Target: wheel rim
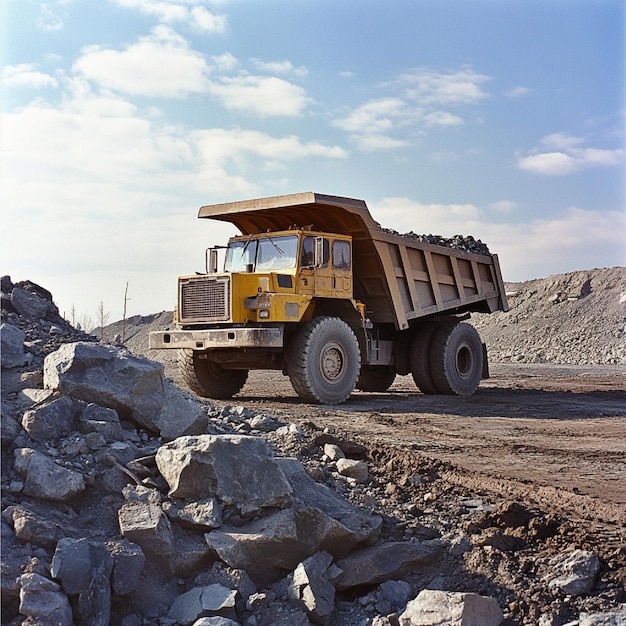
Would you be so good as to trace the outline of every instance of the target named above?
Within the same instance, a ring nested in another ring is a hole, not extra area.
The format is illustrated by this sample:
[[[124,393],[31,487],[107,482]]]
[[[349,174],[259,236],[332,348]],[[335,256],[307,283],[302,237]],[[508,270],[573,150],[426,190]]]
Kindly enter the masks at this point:
[[[456,357],[455,364],[458,375],[461,379],[466,380],[470,378],[473,372],[474,366],[474,355],[470,345],[464,342],[458,348],[456,352]]]
[[[336,342],[331,342],[326,344],[320,354],[320,372],[323,378],[329,383],[333,383],[340,379],[345,369],[346,358],[346,354],[342,346]]]

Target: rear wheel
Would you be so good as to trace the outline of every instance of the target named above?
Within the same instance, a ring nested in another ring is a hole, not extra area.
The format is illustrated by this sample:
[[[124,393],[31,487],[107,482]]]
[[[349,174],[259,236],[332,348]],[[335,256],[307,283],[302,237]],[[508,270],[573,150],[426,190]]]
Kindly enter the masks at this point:
[[[226,370],[210,359],[200,358],[200,353],[187,349],[181,349],[178,353],[178,364],[181,375],[190,390],[201,396],[216,399],[226,399],[230,398],[242,389],[248,377],[248,370]]]
[[[434,335],[440,326],[434,323],[428,323],[423,325],[417,330],[412,338],[410,356],[410,365],[412,376],[416,385],[423,394],[435,394],[439,393],[432,376],[431,369],[431,360],[430,351]]]
[[[363,391],[374,392],[385,392],[393,383],[396,376],[395,368],[390,365],[365,365],[361,367],[360,375],[356,384],[356,388]]]
[[[288,374],[293,387],[297,394],[305,400],[327,404],[338,404],[344,402],[354,390],[360,368],[360,352],[357,339],[353,331],[343,320],[333,317],[319,317],[306,322],[292,339],[287,356]]]
[[[478,387],[481,379],[483,368],[483,348],[479,334],[470,324],[460,323],[453,326],[447,325],[442,327],[435,333],[430,350],[432,379],[439,393],[466,396],[472,395]]]

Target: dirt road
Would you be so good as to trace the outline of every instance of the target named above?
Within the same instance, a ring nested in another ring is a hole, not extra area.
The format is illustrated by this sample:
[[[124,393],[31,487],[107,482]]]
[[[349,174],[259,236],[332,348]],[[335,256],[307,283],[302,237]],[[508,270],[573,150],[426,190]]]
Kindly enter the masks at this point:
[[[240,395],[232,403],[246,405],[258,412],[268,412],[287,421],[310,420],[365,444],[389,447],[448,462],[453,466],[447,479],[479,492],[510,497],[514,495],[546,507],[561,509],[576,517],[621,526],[626,523],[626,368],[499,364],[492,367],[491,378],[482,382],[476,394],[469,398],[424,395],[417,393],[411,377],[398,377],[388,393],[356,392],[346,404],[335,407],[313,405],[300,402],[285,376],[272,372],[253,372]]]

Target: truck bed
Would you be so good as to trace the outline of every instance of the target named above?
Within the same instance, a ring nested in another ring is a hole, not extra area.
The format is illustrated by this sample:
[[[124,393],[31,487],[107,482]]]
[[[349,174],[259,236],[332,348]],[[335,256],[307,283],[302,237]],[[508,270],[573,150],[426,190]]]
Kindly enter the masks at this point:
[[[286,230],[294,225],[301,226],[312,225],[315,231],[351,235],[353,242],[354,297],[367,304],[367,313],[372,322],[381,324],[390,323],[400,330],[408,328],[413,320],[442,313],[489,312],[508,309],[505,292],[497,255],[484,255],[428,243],[386,231],[372,218],[364,200],[307,192],[200,207],[198,218],[216,219],[233,223],[244,235],[273,230]]]

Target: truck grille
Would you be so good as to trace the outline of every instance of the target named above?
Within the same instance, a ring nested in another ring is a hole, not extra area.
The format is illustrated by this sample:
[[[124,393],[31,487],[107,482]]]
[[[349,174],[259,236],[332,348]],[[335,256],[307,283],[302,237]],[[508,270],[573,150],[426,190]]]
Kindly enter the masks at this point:
[[[213,321],[226,321],[230,319],[231,312],[230,303],[230,277],[208,277],[204,277],[181,279],[179,283],[179,323],[187,323]]]

